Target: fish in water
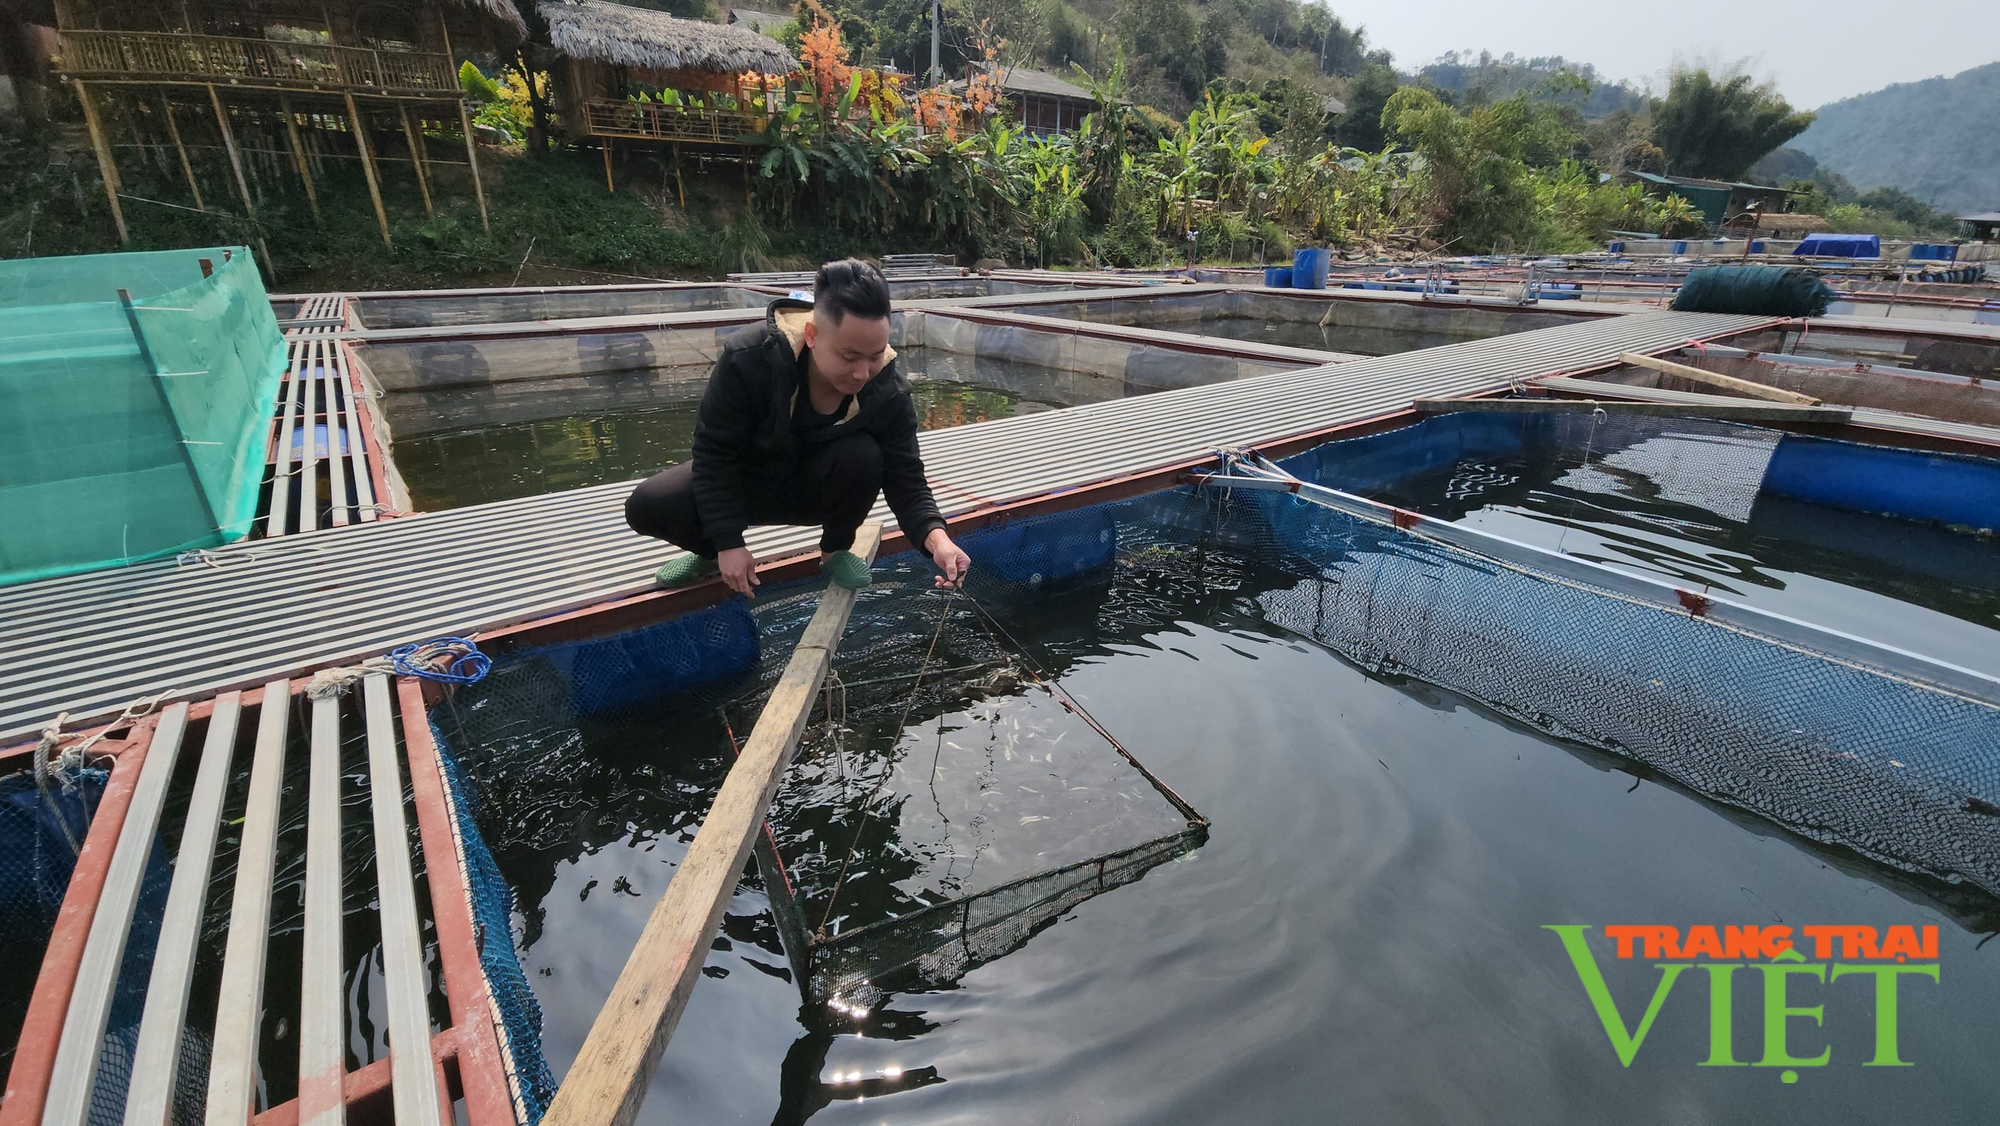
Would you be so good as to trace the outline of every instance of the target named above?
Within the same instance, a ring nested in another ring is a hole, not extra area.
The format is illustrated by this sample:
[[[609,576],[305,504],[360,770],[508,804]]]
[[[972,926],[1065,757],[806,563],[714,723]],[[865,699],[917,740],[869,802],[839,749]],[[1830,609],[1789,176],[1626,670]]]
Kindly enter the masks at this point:
[[[984,691],[1000,694],[1010,693],[1018,689],[1023,683],[1023,678],[1019,670],[1010,665],[996,670],[980,681],[978,686]]]

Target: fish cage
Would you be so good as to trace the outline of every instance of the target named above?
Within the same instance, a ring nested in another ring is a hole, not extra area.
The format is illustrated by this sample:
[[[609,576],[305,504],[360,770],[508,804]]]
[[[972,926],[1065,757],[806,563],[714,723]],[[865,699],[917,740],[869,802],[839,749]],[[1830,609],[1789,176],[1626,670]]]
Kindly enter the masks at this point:
[[[1009,306],[1017,312],[1089,323],[1127,326],[1343,354],[1379,356],[1562,325],[1608,315],[1601,311],[1507,305],[1499,302],[1429,301],[1393,294],[1375,298],[1344,290],[1303,293],[1231,285],[1185,292],[1163,286],[1129,294],[1083,294],[1067,301],[1054,298]]]
[[[934,591],[926,563],[908,554],[878,564],[875,581],[859,598],[824,691],[756,846],[758,869],[801,994],[812,1005],[871,1006],[888,991],[945,987],[971,969],[1019,947],[1079,903],[1132,882],[1201,846],[1208,822],[1066,691],[1046,656],[1022,647],[1008,635],[1005,618],[1022,600],[1100,577],[1115,566],[1114,519],[1094,509],[969,536],[966,545],[993,563],[963,594]],[[750,730],[818,601],[820,584],[811,581],[763,593],[752,609],[741,600],[632,633],[508,654],[485,681],[432,708],[431,723],[481,811],[515,810],[508,823],[483,825],[501,851],[521,848],[535,818],[520,816],[572,757],[633,740],[658,742],[660,729],[733,747]]]

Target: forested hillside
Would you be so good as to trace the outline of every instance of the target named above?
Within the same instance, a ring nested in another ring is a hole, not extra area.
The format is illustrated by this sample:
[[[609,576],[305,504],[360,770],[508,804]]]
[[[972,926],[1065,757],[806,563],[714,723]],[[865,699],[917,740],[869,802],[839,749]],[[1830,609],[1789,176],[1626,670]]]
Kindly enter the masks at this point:
[[[1840,174],[1861,189],[1891,185],[1944,210],[1962,213],[2000,209],[2000,61],[1947,77],[1897,85],[1821,107],[1814,125],[1789,144],[1815,157],[1821,166]]]

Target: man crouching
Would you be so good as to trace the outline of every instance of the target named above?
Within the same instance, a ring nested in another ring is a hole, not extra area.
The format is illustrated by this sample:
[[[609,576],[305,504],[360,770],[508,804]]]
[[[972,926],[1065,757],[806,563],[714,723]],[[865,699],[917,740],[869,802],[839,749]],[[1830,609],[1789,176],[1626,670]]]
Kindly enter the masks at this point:
[[[816,273],[814,302],[785,297],[771,303],[764,322],[727,339],[699,407],[690,461],[658,473],[638,486],[626,502],[626,522],[638,533],[668,541],[689,553],[659,567],[655,580],[663,587],[681,587],[719,572],[729,588],[751,598],[759,581],[743,533],[753,525],[821,526],[822,571],[834,582],[854,589],[869,584],[869,565],[850,550],[857,529],[883,492],[905,536],[933,558],[940,588],[958,584],[971,562],[949,537],[928,483],[917,443],[918,425],[908,383],[899,372],[889,343],[891,298],[885,277],[870,263],[849,259],[826,264]]]

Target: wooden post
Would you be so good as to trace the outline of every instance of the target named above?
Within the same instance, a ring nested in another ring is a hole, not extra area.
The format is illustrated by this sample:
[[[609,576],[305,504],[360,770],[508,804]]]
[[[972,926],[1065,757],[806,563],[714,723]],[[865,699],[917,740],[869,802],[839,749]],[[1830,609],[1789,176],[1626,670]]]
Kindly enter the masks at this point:
[[[443,52],[449,62],[453,54],[453,50],[444,11],[443,5],[433,0],[432,6],[436,15],[442,42]]]
[[[241,157],[225,109],[215,86],[211,84],[207,87],[234,177],[247,218],[255,219],[254,206],[247,183]]]
[[[738,883],[773,796],[792,755],[854,605],[856,591],[829,585],[793,656],[664,894],[660,899],[544,1119],[545,1126],[628,1126],[636,1118],[657,1064],[695,984],[725,908]],[[871,523],[860,528],[851,551],[872,562],[880,544],[881,526]]]
[[[615,194],[615,186],[613,180],[613,171],[612,140],[608,136],[602,140],[603,163],[608,194]]]
[[[1619,355],[1621,362],[1733,391],[1737,393],[1771,401],[1807,405],[1819,405],[1820,399],[1691,366],[1633,353]]]
[[[177,154],[180,164],[198,210],[205,211],[205,204],[196,179],[191,167],[191,163],[173,114],[171,105],[162,90],[159,96],[162,113]]]
[[[468,159],[483,229],[490,234],[490,222],[477,158],[475,132],[466,103],[462,97],[457,103],[468,154]]]
[[[296,120],[288,98],[281,98],[281,111],[284,117],[289,141],[296,169],[301,178],[312,211],[316,221],[322,220],[310,165],[298,131]]]
[[[420,130],[413,122],[406,104],[399,103],[399,113],[410,152],[410,156],[428,217],[435,216],[434,208],[427,180]]]
[[[344,97],[370,196],[385,246],[393,246],[376,171],[366,138],[365,127],[352,93],[346,93]]]
[[[129,245],[129,236],[118,197],[120,181],[96,106],[84,83],[80,80],[72,79],[73,84],[80,101],[88,130],[99,165],[101,176],[119,240],[121,245]]]

